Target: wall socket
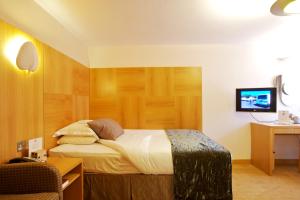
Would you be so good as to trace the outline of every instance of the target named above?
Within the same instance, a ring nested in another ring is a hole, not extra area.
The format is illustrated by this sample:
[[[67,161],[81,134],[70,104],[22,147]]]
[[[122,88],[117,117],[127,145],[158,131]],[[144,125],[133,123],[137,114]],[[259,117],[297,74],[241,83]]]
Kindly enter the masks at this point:
[[[22,141],[17,142],[17,152],[21,152],[25,150],[27,145],[26,144],[26,140],[22,140]]]

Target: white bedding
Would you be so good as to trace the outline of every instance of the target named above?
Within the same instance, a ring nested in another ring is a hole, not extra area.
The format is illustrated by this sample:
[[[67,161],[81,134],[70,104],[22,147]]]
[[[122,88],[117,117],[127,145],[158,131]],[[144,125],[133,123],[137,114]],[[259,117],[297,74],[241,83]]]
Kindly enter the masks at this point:
[[[122,174],[134,173],[155,174],[173,174],[173,167],[171,149],[171,144],[164,130],[154,130],[132,129],[125,129],[123,134],[115,140],[116,141],[100,139],[101,144],[83,145],[60,145],[54,148],[49,151],[50,156],[73,157],[82,157],[85,171]]]
[[[140,171],[145,174],[173,174],[173,167],[171,149],[171,144],[164,130],[153,130],[131,129],[126,129],[123,134],[114,141],[112,140],[108,140],[100,139],[100,143],[117,151],[125,157]]]
[[[132,163],[118,152],[110,148],[98,143],[87,145],[82,145],[66,144],[60,145],[49,150],[49,155],[57,157],[79,157],[83,159],[83,167],[85,172],[98,172],[102,173],[123,174],[132,174],[141,173]]]

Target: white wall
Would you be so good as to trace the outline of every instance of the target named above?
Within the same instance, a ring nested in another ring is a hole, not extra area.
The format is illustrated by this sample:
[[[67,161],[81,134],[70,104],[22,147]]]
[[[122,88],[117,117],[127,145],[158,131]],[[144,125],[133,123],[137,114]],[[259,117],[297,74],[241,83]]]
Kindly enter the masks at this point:
[[[277,60],[278,52],[270,51],[270,47],[266,47],[251,45],[202,45],[198,46],[139,46],[121,47],[119,46],[90,48],[89,53],[91,67],[114,67],[163,66],[201,66],[203,71],[203,132],[227,147],[232,153],[234,159],[250,159],[251,146],[250,131],[249,123],[254,120],[247,113],[235,112],[235,89],[246,87],[266,87],[273,86],[273,79],[276,75],[285,72],[287,67]],[[297,158],[298,154],[298,140],[293,136],[276,140],[276,149],[278,158]],[[261,120],[272,120],[277,118],[277,114],[271,114],[262,113],[253,115]],[[285,109],[280,104],[278,109]]]

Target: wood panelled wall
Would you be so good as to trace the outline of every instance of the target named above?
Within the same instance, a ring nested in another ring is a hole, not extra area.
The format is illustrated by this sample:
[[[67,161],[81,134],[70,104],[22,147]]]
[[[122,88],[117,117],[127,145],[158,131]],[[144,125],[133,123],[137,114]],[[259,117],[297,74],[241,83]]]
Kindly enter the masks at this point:
[[[202,97],[202,85],[201,68],[189,67],[161,67],[159,68],[119,68],[91,69],[90,76],[90,118],[92,119],[105,117],[114,119],[120,123],[125,128],[144,128],[151,129],[174,128],[189,128],[202,130]]]
[[[44,132],[45,148],[47,149],[56,146],[56,139],[52,137],[53,133],[59,128],[63,127],[75,121],[83,119],[89,119],[89,69],[85,67],[50,47],[46,46],[44,49],[44,100]]]
[[[44,137],[45,141],[45,148],[53,145],[52,133],[66,124],[79,119],[87,119],[89,116],[89,69],[83,66],[69,58],[10,25],[0,20],[0,46],[1,50],[0,57],[0,151],[0,163],[19,155],[16,150],[16,142],[22,140],[26,140],[37,137]],[[6,46],[14,39],[21,36],[33,41],[38,50],[39,56],[39,64],[38,69],[35,73],[30,73],[18,70],[15,65],[11,64],[5,55]]]
[[[0,117],[0,163],[19,155],[16,150],[16,141],[25,140],[37,137],[44,137],[44,145],[46,149],[56,145],[52,135],[54,131],[74,121],[91,118],[109,117],[119,121],[126,128],[147,128],[151,129],[162,128],[187,128],[202,129],[201,95],[202,91],[201,68],[184,67],[164,68],[131,68],[89,69],[50,47],[36,40],[30,36],[0,20]],[[4,52],[7,42],[21,35],[34,42],[38,50],[39,56],[39,63],[38,70],[33,73],[24,72],[19,70],[5,58]]]
[[[39,50],[42,48],[42,44],[29,36],[1,21],[0,22],[0,43],[1,47],[0,60],[0,162],[18,155],[16,151],[16,142],[20,140],[28,139],[42,136],[43,132],[43,71],[42,58],[40,61],[37,71],[34,73],[29,73],[18,70],[15,66],[10,63],[5,54],[8,43],[13,40],[11,39],[25,37],[32,41],[36,45]],[[42,51],[39,51],[39,58],[43,55]]]

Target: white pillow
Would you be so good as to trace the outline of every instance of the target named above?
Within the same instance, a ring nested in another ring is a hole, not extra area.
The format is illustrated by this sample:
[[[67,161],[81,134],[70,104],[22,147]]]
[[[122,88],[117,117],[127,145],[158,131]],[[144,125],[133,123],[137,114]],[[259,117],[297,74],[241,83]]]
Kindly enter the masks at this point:
[[[66,136],[64,135],[71,136],[94,136],[98,141],[99,139],[99,138],[93,130],[88,126],[87,122],[88,122],[92,120],[82,120],[73,123],[61,129],[60,129],[54,133],[53,137]]]
[[[86,145],[95,143],[98,140],[93,136],[84,136],[86,137],[78,136],[62,136],[57,142],[57,144],[69,144],[82,145]]]

